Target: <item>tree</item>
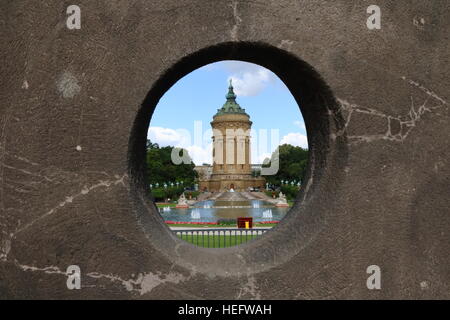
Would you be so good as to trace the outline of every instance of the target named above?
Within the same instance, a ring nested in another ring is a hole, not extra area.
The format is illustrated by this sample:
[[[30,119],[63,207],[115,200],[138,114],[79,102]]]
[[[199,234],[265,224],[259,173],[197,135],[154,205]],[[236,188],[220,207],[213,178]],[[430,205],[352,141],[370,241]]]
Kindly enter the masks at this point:
[[[305,173],[308,159],[308,150],[300,147],[296,147],[289,144],[283,144],[277,148],[279,153],[279,170],[275,175],[265,176],[266,180],[269,184],[277,185],[281,185],[281,180],[288,181],[302,181]],[[264,167],[270,167],[270,163],[262,166]]]
[[[172,146],[161,147],[157,144],[147,140],[147,175],[149,184],[154,184],[158,183],[161,185],[165,183],[176,182],[181,182],[182,180],[185,186],[193,183],[197,177],[197,173],[194,169],[195,165],[189,155],[187,150],[184,149],[183,151],[191,161],[188,164],[184,163],[176,165],[171,161]]]
[[[171,159],[171,155],[173,147],[169,146],[165,147],[160,147],[157,143],[153,143],[149,140],[147,140],[147,174],[148,184],[152,184],[151,193],[156,201],[162,201],[169,198],[174,199],[178,197],[184,190],[184,188],[192,185],[197,177],[197,173],[194,169],[195,165],[189,156],[188,151],[184,149],[183,152],[190,159],[190,163],[186,164],[184,163],[177,165],[174,164]],[[157,182],[160,187],[155,187]],[[173,187],[168,183],[174,183]],[[168,186],[164,187],[165,182]],[[177,186],[176,182],[180,182]]]

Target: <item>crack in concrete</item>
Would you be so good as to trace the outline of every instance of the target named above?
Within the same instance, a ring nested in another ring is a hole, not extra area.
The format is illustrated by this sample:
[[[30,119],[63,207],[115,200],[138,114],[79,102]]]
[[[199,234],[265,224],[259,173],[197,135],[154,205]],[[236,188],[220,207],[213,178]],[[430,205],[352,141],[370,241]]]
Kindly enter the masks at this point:
[[[292,46],[294,42],[295,41],[291,40],[283,39],[285,40],[281,40],[280,45],[279,43],[278,48],[288,50],[286,51],[291,51]]]
[[[64,201],[62,201],[56,206],[37,218],[26,224],[26,225],[15,231],[14,236],[21,232],[22,232],[32,226],[36,222],[41,220],[53,214],[63,207],[72,202],[76,199],[87,194],[96,189],[103,187],[108,188],[112,185],[116,185],[121,184],[125,186],[124,179],[129,175],[125,174],[115,180],[101,180],[100,182],[89,187],[85,186],[79,193],[72,195],[66,196]]]
[[[256,279],[253,275],[249,275],[248,277],[247,275],[247,281],[244,286],[241,287],[236,297],[236,299],[246,298],[247,295],[251,296],[253,300],[259,300],[261,299],[261,295],[258,287]]]
[[[40,267],[33,266],[20,264],[17,260],[14,260],[14,265],[15,265],[19,268],[24,271],[39,272],[43,272],[47,274],[60,274],[65,276],[67,275],[66,272],[61,271],[57,266],[49,266],[40,268]]]
[[[0,261],[6,261],[7,259],[7,257],[11,248],[11,241],[8,239],[4,240],[2,240],[0,250]]]
[[[143,295],[150,292],[155,288],[164,283],[171,283],[176,284],[188,280],[191,276],[186,277],[179,273],[174,272],[170,272],[167,274],[148,272],[150,273],[139,273],[138,275],[126,280],[118,276],[110,274],[105,274],[98,272],[90,272],[85,274],[81,273],[81,279],[86,276],[92,279],[106,279],[112,282],[119,282],[127,291],[136,293]],[[46,274],[54,274],[66,277],[68,276],[67,272],[61,270],[59,267],[51,265],[52,266],[39,267],[31,265],[22,264],[15,260],[10,262],[23,271],[28,272],[42,272]],[[98,287],[94,285],[90,285],[86,287]],[[7,260],[3,260],[4,263]]]
[[[78,198],[86,195],[100,188],[108,188],[120,184],[126,187],[125,180],[128,176],[126,173],[121,176],[116,175],[116,180],[101,180],[97,183],[89,186],[85,186],[77,193],[67,196],[59,204],[17,230],[13,233],[9,234],[4,230],[2,230],[3,238],[0,243],[0,262],[13,264],[20,269],[27,272],[42,272],[46,274],[55,274],[67,276],[66,272],[55,266],[38,267],[33,265],[22,264],[15,259],[12,261],[8,259],[8,255],[11,249],[11,243],[15,236],[31,227],[35,223],[55,213],[62,208],[76,200]],[[96,279],[104,278],[114,282],[119,282],[127,291],[131,291],[143,295],[150,292],[159,285],[166,283],[171,283],[175,284],[187,280],[195,274],[195,272],[187,277],[175,272],[171,272],[165,275],[158,273],[140,273],[135,277],[126,280],[118,276],[96,272],[91,272],[86,274],[89,278]],[[0,226],[5,227],[8,225],[0,220]],[[26,174],[37,175],[25,170]]]
[[[125,179],[129,176],[126,173],[121,176],[114,174],[115,180],[101,180],[97,183],[90,186],[84,186],[80,192],[65,197],[65,200],[60,202],[59,204],[33,220],[22,227],[18,228],[12,233],[8,233],[6,230],[8,226],[6,222],[6,217],[4,214],[0,215],[0,222],[2,238],[0,242],[0,261],[4,262],[8,262],[8,256],[11,249],[11,244],[16,235],[26,230],[37,222],[57,212],[57,211],[78,198],[86,195],[95,190],[101,188],[105,188],[107,189],[113,186],[121,184],[128,189],[125,183]],[[20,169],[0,163],[0,167],[4,167],[12,169],[16,169],[26,174],[42,178],[43,178],[40,182],[32,181],[29,185],[46,181],[53,182],[56,178],[54,179],[38,174],[29,171],[24,169]],[[30,270],[35,271],[40,270],[51,271],[53,267],[38,268],[33,266],[21,265],[15,262],[20,268],[26,271]],[[11,155],[16,158],[26,162],[34,166],[38,166],[40,165],[22,157]],[[11,185],[10,187],[19,192],[18,189]],[[1,185],[5,186],[7,184],[4,183]],[[21,200],[17,199],[17,201],[22,202]]]
[[[67,71],[64,71],[64,73],[60,75],[56,83],[56,86],[58,91],[64,99],[65,98],[72,98],[77,94],[80,92],[81,88],[79,84],[78,83],[78,79],[71,73]]]
[[[18,171],[24,174],[33,176],[43,178],[48,181],[51,182],[54,180],[49,178],[49,177],[41,175],[37,173],[34,173],[25,169],[17,168],[6,164],[2,162],[0,162],[0,165],[5,168]],[[3,177],[2,178],[3,180]]]
[[[416,87],[420,90],[426,93],[426,94],[442,103],[442,104],[447,105],[447,104],[446,100],[445,100],[429,89],[427,88],[415,81],[410,79],[408,79],[404,76],[402,76],[401,79],[408,82],[411,85]]]
[[[369,67],[381,72],[386,73],[394,77],[395,78],[400,79],[407,82],[408,83],[412,86],[415,87],[426,94],[442,103],[442,104],[447,105],[447,101],[441,97],[436,94],[435,92],[430,89],[427,88],[421,84],[416,81],[409,79],[405,76],[400,76],[397,72],[393,72],[389,69],[382,66],[376,65],[367,61],[363,59],[364,60],[357,60],[368,67]]]
[[[427,95],[429,96],[420,106],[416,107],[413,96],[410,97],[411,101],[410,109],[406,115],[398,116],[389,115],[372,108],[362,107],[351,103],[343,99],[337,99],[343,110],[347,111],[347,118],[344,127],[331,137],[334,138],[346,133],[354,113],[360,113],[382,118],[386,119],[386,130],[384,134],[361,135],[349,135],[346,137],[350,140],[350,144],[357,144],[363,142],[367,142],[367,143],[379,140],[385,140],[397,142],[401,142],[405,140],[416,126],[426,112],[432,113],[433,110],[437,109],[446,104],[446,103],[442,98],[438,97],[431,91],[426,91]],[[431,97],[442,103],[440,105],[429,107],[427,105]],[[399,128],[398,133],[393,133],[392,127],[395,122]]]
[[[233,10],[233,14],[235,21],[235,23],[230,32],[231,36],[231,39],[234,41],[238,41],[238,30],[242,20],[238,13],[237,7],[238,3],[238,1],[234,1],[231,5],[231,6]]]
[[[33,166],[38,166],[39,164],[26,158],[22,156],[19,156],[15,154],[13,154],[5,150],[5,155],[7,155],[16,159],[24,162],[29,164]]]

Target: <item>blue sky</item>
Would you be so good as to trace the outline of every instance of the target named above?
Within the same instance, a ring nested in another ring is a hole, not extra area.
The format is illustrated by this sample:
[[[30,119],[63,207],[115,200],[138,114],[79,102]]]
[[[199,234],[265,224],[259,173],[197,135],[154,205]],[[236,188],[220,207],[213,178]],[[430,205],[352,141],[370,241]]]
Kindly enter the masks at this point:
[[[288,143],[307,148],[306,132],[303,119],[297,104],[289,91],[282,81],[272,72],[258,65],[239,61],[226,60],[201,67],[182,78],[169,89],[160,100],[152,117],[148,134],[149,139],[163,146],[169,145],[186,148],[196,164],[211,163],[211,131],[210,123],[214,114],[226,101],[225,96],[228,90],[228,81],[232,78],[237,103],[249,113],[252,123],[252,163],[261,163],[279,144]]]

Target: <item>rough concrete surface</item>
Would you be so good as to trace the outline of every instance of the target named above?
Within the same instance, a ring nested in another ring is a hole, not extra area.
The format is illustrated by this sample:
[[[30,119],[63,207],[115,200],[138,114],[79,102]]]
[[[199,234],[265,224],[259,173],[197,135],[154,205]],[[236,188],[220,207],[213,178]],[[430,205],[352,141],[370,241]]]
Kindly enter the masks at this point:
[[[427,299],[450,298],[450,233],[449,104],[450,2],[446,0],[354,1],[296,1],[116,0],[37,1],[7,0],[0,3],[1,74],[0,137],[0,295],[1,299],[24,298],[227,299]],[[227,249],[201,249],[178,240],[166,227],[145,192],[143,167],[146,129],[157,100],[178,79],[203,64],[225,59],[237,59],[258,63],[273,70],[286,83],[299,104],[307,125],[311,155],[307,181],[294,207],[280,225],[255,242]],[[374,2],[381,7],[382,21],[381,30],[368,30],[366,8]],[[376,264],[381,267],[382,290],[367,290],[367,266]],[[70,265],[80,265],[82,290],[67,290],[66,268]],[[68,30],[66,8],[72,4],[81,6],[81,30]]]

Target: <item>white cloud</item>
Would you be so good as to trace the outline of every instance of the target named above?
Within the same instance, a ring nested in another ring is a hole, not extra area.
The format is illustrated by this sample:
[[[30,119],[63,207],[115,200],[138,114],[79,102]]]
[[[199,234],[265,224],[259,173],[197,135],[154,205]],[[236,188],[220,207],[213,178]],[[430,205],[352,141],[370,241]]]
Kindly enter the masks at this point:
[[[262,164],[266,158],[270,159],[272,155],[272,153],[262,153],[257,155],[257,159],[253,160],[252,162],[256,164]]]
[[[200,165],[203,163],[212,163],[212,144],[210,143],[202,146],[191,144],[191,135],[189,131],[185,129],[178,129],[176,130],[168,128],[158,127],[149,127],[148,133],[147,137],[154,143],[158,143],[162,147],[167,146],[171,146],[178,147],[186,149],[196,165]]]
[[[304,130],[306,129],[305,125],[303,121],[294,121],[294,125]]]
[[[224,66],[226,70],[232,73],[233,73],[251,72],[263,67],[260,66],[260,65],[252,63],[236,60],[226,60],[228,61],[223,61],[218,63]]]
[[[196,165],[201,165],[204,163],[212,164],[212,142],[207,138],[212,135],[208,132],[205,133],[202,142],[197,144],[192,142],[190,132],[185,129],[174,129],[159,127],[150,127],[148,133],[148,138],[154,143],[158,143],[161,147],[168,146],[180,147],[186,149]],[[308,148],[308,143],[306,135],[296,132],[291,132],[281,138],[279,145],[286,144],[290,144],[294,146],[299,146],[303,148]],[[270,158],[272,153],[265,149],[257,148],[256,141],[252,142],[252,163],[263,163],[265,158]]]
[[[158,127],[149,127],[148,133],[147,137],[154,143],[158,143],[161,146],[169,146],[184,147],[190,144],[190,135],[186,136],[182,130],[176,130],[168,128]]]
[[[231,74],[227,80],[232,79],[235,93],[239,96],[255,96],[265,89],[268,85],[276,79],[275,75],[269,70],[259,65],[240,61],[227,61],[222,64]]]
[[[294,132],[296,133],[290,133],[284,136],[283,137],[280,142],[280,145],[285,144],[290,144],[294,146],[298,146],[304,148],[308,148],[308,145],[307,136],[300,133]]]
[[[204,163],[212,164],[212,144],[210,144],[204,148],[194,145],[192,145],[185,148],[188,150],[189,154],[193,161],[196,165],[201,165]]]
[[[253,73],[247,72],[240,75],[233,75],[228,78],[232,79],[235,93],[239,96],[254,96],[258,94],[266,88],[271,79],[270,75],[270,71],[261,68],[261,69]]]

